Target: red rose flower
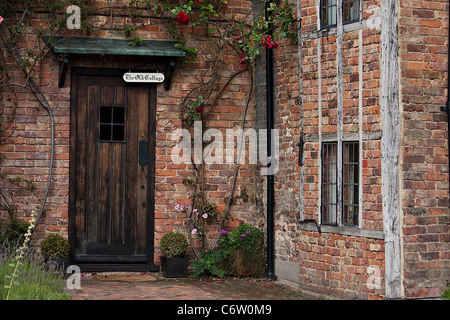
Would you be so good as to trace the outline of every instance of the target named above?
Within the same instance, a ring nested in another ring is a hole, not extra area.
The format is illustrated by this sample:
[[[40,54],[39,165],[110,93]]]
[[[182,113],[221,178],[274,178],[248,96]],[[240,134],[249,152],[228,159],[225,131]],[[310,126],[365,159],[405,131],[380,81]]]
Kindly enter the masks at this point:
[[[243,67],[246,65],[247,61],[246,57],[244,53],[241,53],[240,58],[240,66]]]
[[[243,37],[242,34],[240,30],[237,30],[236,32],[236,36],[234,37],[236,40],[240,40],[244,38]]]
[[[188,24],[190,20],[189,16],[184,12],[183,13],[182,11],[178,13],[177,18],[177,22],[181,24]]]
[[[272,42],[271,36],[267,36],[262,38],[264,39],[259,43],[263,44],[263,46],[268,48],[270,49],[274,49],[278,48],[279,44],[273,41]]]
[[[196,107],[195,110],[197,113],[198,114],[202,113],[203,112],[203,108],[200,106],[198,107]]]

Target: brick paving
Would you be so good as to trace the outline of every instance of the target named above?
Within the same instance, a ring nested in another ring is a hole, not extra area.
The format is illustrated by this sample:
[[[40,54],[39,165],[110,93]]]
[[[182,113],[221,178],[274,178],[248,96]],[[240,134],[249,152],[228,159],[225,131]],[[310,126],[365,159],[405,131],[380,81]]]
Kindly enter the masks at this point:
[[[166,279],[157,275],[158,281],[134,282],[112,281],[99,280],[91,276],[84,276],[81,280],[81,289],[66,290],[74,300],[308,300],[313,298],[285,284],[261,279],[238,279],[234,278],[218,279],[204,279],[200,280],[190,279]]]

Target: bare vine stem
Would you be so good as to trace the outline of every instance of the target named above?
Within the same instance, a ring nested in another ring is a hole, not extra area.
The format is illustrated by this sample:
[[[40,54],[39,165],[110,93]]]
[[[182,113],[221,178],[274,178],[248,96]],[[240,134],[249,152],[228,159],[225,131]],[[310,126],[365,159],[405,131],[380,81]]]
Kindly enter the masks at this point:
[[[230,194],[227,200],[227,203],[224,214],[225,219],[228,216],[229,210],[235,187],[238,172],[240,168],[240,165],[239,161],[243,143],[244,135],[245,120],[250,102],[251,94],[253,90],[253,74],[251,66],[249,66],[249,72],[250,86],[249,90],[247,94],[245,106],[241,121],[241,133],[238,151],[236,161],[236,166],[234,172],[233,180],[232,182],[232,186],[230,190]],[[221,233],[219,232],[212,247],[212,251],[215,248],[220,237]],[[223,221],[222,219],[220,229],[223,229]]]
[[[253,91],[253,73],[252,68],[249,64],[248,71],[249,69],[249,76],[250,86],[247,95],[243,114],[241,120],[241,136],[240,136],[238,152],[237,153],[236,164],[233,176],[232,185],[224,213],[224,218],[219,223],[219,230],[223,229],[224,219],[228,218],[231,203],[236,183],[237,178],[237,174],[240,168],[240,164],[238,163],[242,150],[243,141],[244,137],[244,133],[245,121],[249,106],[250,102],[251,95]],[[196,198],[197,197],[198,179],[198,171],[203,168],[203,163],[201,168],[194,166],[196,173],[196,179],[194,183],[194,192],[192,196],[191,204],[189,208],[189,212],[187,216],[187,228],[188,238],[191,244],[194,253],[198,260],[200,256],[193,242],[191,231],[191,221]],[[216,248],[219,238],[220,240],[221,233],[219,232],[210,250],[214,250]],[[235,76],[245,70],[241,70],[228,80],[224,88],[228,85]]]
[[[31,75],[33,68],[27,71],[21,54],[17,47],[18,46],[11,46],[9,41],[6,40],[7,36],[2,31],[1,38],[6,49],[17,65],[24,74],[26,79],[25,85],[14,83],[8,83],[1,86],[1,87],[8,86],[17,86],[31,91],[35,96],[38,101],[44,108],[47,112],[50,119],[51,140],[50,153],[50,161],[46,187],[39,211],[34,225],[37,226],[43,214],[49,193],[53,174],[53,167],[55,148],[55,129],[53,113],[48,101],[43,93],[35,82]],[[46,50],[45,54],[40,54],[34,63],[33,67],[37,65],[37,60],[41,60],[49,50]],[[25,15],[28,11],[28,6],[24,11],[18,25],[19,26]],[[9,27],[6,27],[10,34],[11,40],[15,34]]]

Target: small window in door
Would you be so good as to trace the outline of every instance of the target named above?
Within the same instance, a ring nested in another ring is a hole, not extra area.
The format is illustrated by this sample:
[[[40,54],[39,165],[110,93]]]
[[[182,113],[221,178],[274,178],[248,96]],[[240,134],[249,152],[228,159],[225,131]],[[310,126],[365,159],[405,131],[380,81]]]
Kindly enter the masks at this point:
[[[100,111],[99,120],[100,118],[99,139],[100,141],[109,142],[123,142],[125,139],[125,107],[109,106],[101,106]]]

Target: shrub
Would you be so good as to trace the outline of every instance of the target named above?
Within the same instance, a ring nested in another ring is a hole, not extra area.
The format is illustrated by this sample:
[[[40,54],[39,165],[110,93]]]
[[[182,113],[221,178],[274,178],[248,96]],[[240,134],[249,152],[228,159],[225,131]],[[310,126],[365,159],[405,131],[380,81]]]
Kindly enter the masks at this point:
[[[262,230],[251,225],[241,222],[239,226],[232,232],[222,232],[221,244],[222,248],[228,251],[228,255],[224,262],[224,267],[228,273],[237,275],[238,276],[253,276],[258,277],[264,275],[266,262],[266,258],[264,240],[264,234]]]
[[[450,287],[446,287],[448,288],[444,290],[441,296],[442,299],[445,300],[450,300]]]
[[[244,250],[249,251],[249,250],[258,249],[264,245],[264,235],[263,231],[249,224],[241,222],[239,226],[233,231],[228,233],[226,232],[222,232],[221,244],[223,248],[236,249]]]
[[[192,265],[194,268],[193,278],[200,278],[205,276],[209,277],[209,276],[222,278],[228,273],[220,267],[223,263],[223,262],[227,255],[227,251],[223,249],[215,251],[209,250],[203,250],[200,254],[202,258],[192,262]]]
[[[179,257],[183,257],[187,252],[189,244],[185,236],[180,232],[168,232],[161,238],[160,243],[160,248],[163,254],[166,258]]]
[[[11,215],[9,221],[0,222],[0,243],[3,243],[7,241],[11,243],[12,242],[22,242],[24,238],[24,235],[27,231],[29,224],[28,222],[24,221]]]
[[[46,259],[51,258],[68,258],[69,254],[69,243],[67,239],[58,234],[51,234],[42,241],[41,246],[42,254]]]

